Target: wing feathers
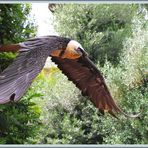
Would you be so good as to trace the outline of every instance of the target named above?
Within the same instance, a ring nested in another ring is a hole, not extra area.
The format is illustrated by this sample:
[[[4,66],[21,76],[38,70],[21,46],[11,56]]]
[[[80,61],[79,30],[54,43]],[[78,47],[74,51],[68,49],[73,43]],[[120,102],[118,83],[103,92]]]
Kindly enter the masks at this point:
[[[65,38],[65,41],[63,42],[64,38],[52,36],[51,37],[47,36],[47,37],[31,39],[25,42],[11,46],[4,46],[0,47],[0,51],[11,51],[11,47],[15,51],[19,49],[20,53],[11,65],[3,71],[0,75],[0,104],[6,103],[10,101],[16,101],[20,99],[26,91],[29,86],[33,80],[42,69],[48,56],[50,55],[53,50],[57,50],[63,48],[65,49],[67,45],[70,40]],[[113,99],[106,85],[103,77],[92,61],[88,58],[86,53],[86,55],[81,57],[77,59],[63,59],[59,57],[52,57],[52,59],[58,66],[62,71],[68,78],[70,80],[82,91],[82,95],[88,96],[95,106],[102,112],[107,111],[111,114],[116,117],[115,113],[119,112],[124,114],[125,116],[129,116],[122,111],[116,104]],[[136,115],[130,115],[130,117],[136,117],[140,114]]]
[[[52,57],[52,61],[55,62],[65,75],[67,75],[68,79],[72,81],[82,92],[82,95],[87,96],[88,96],[95,106],[103,113],[104,111],[108,111],[109,113],[115,117],[116,117],[115,113],[122,113],[126,116],[131,117],[137,117],[138,115],[132,116],[134,115],[128,115],[123,112],[116,104],[111,95],[106,85],[103,77],[100,72],[88,57],[81,57],[78,59],[72,60],[68,59],[64,59],[55,57]]]
[[[38,74],[42,69],[48,56],[50,55],[51,51],[56,50],[53,45],[51,44],[53,44],[49,37],[44,37],[46,38],[38,38],[29,40],[25,42],[19,44],[20,49],[19,47],[20,52],[19,54],[10,66],[3,71],[0,75],[0,104],[6,103],[12,100],[16,101],[20,99],[26,91],[28,87],[29,87],[33,80]],[[53,46],[53,47],[50,47],[50,45]]]

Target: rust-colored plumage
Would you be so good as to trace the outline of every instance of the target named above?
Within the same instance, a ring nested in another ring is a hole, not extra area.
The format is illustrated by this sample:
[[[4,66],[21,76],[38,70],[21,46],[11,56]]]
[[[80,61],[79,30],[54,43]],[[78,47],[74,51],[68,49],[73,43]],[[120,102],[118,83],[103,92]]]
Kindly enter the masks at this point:
[[[0,52],[16,52],[20,49],[20,45],[16,44],[12,44],[10,45],[0,45]]]
[[[19,50],[20,54],[18,56],[10,66],[0,74],[0,103],[3,104],[13,100],[16,101],[20,99],[26,91],[28,87],[29,87],[33,80],[42,69],[48,56],[52,56],[52,61],[56,63],[61,70],[68,78],[71,81],[82,91],[82,95],[88,96],[95,106],[102,112],[107,111],[115,117],[116,117],[116,113],[122,113],[126,116],[129,116],[122,111],[116,104],[111,95],[105,83],[105,80],[100,72],[89,58],[87,54],[79,43],[75,41],[65,38],[54,36],[49,36],[40,38],[31,39],[18,45],[20,46]],[[136,117],[139,115],[130,115],[130,117]]]

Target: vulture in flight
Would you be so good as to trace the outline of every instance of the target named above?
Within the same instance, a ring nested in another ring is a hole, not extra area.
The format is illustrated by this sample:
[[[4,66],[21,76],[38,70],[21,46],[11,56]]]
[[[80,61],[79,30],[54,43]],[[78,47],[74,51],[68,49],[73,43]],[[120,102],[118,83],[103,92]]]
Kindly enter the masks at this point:
[[[18,55],[11,65],[6,68],[0,75],[0,104],[4,104],[13,101],[18,101],[24,94],[35,78],[41,71],[45,64],[47,57],[51,56],[52,61],[56,63],[58,67],[68,78],[71,81],[81,90],[83,96],[88,96],[93,103],[95,107],[99,109],[103,113],[107,111],[116,118],[116,113],[121,113],[129,117],[136,117],[139,115],[128,115],[121,110],[117,105],[113,99],[108,89],[104,79],[100,72],[94,64],[89,58],[86,52],[79,43],[71,39],[57,36],[45,36],[43,37],[34,38],[18,44],[6,45],[0,46],[0,52],[7,52],[12,51],[14,52],[19,51]]]

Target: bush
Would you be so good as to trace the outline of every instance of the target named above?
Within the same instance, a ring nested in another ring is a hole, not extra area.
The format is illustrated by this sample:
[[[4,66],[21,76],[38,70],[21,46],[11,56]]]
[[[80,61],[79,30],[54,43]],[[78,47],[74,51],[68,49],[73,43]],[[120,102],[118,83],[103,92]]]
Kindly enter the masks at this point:
[[[29,20],[29,15],[31,8],[29,4],[0,4],[0,29],[1,27],[0,34],[0,44],[15,43],[17,43],[23,41],[27,38],[33,37],[35,34],[36,29],[34,26],[36,25],[33,23],[34,22]]]
[[[32,20],[29,19],[29,15],[31,8],[29,4],[0,4],[0,41],[0,45],[3,44],[18,43],[23,41],[28,38],[35,36],[36,31],[36,27]],[[0,53],[0,72],[6,68],[12,61],[16,55],[17,54],[7,53]]]
[[[76,40],[80,42],[90,55],[90,57],[96,64],[99,60],[102,66],[104,65],[106,57],[112,64],[116,65],[119,63],[120,59],[119,53],[120,54],[123,47],[123,40],[127,37],[131,35],[131,21],[137,10],[137,5],[122,5],[99,4],[67,4],[65,5],[58,5],[55,10],[54,14],[56,19],[55,20],[55,27],[57,31],[60,35],[69,37]]]
[[[34,137],[40,128],[41,123],[39,119],[40,115],[40,107],[36,105],[36,103],[31,100],[34,96],[39,96],[30,90],[26,96],[20,102],[16,103],[11,103],[3,105],[0,105],[0,144],[22,144],[29,140],[27,139],[33,137]],[[0,4],[0,44],[17,43],[22,41],[26,38],[33,37],[35,34],[36,27],[35,27],[33,22],[29,21],[28,20],[28,16],[30,12],[31,8],[30,5],[26,4]],[[1,72],[12,62],[16,55],[17,54],[9,53],[0,53],[0,72]]]
[[[46,117],[42,116],[45,121],[45,129],[42,130],[41,135],[42,135],[38,143],[51,144],[147,144],[147,137],[148,128],[147,130],[148,111],[147,102],[148,92],[147,94],[146,75],[145,70],[147,66],[147,33],[148,29],[146,23],[142,16],[138,16],[133,19],[132,28],[132,37],[127,38],[124,42],[124,46],[122,54],[120,54],[121,60],[118,66],[114,67],[111,63],[106,60],[104,67],[101,67],[98,63],[98,68],[102,71],[106,79],[108,85],[113,96],[120,105],[123,110],[129,114],[135,114],[141,111],[140,117],[133,119],[127,118],[121,115],[120,116],[120,120],[115,119],[109,115],[102,116],[89,100],[89,99],[81,96],[80,92],[71,82],[67,81],[67,78],[60,73],[57,72],[50,76],[50,90],[48,90],[48,94],[44,96],[47,101],[46,104]]]
[[[140,117],[136,119],[123,119],[119,122],[114,122],[110,120],[112,119],[107,120],[104,124],[105,128],[109,128],[111,124],[112,126],[111,130],[104,139],[105,144],[111,143],[109,144],[147,144],[147,137],[148,139],[147,132],[147,122],[146,122],[148,115],[147,99],[148,95],[147,90],[147,79],[146,68],[148,64],[147,59],[146,61],[148,52],[147,47],[148,30],[147,21],[142,17],[138,16],[133,19],[133,23],[132,27],[133,29],[133,33],[131,38],[127,38],[124,44],[123,52],[120,63],[116,68],[113,68],[111,64],[107,62],[105,67],[102,69],[106,78],[111,91],[114,97],[117,98],[120,103],[125,111],[131,113],[138,113],[136,112],[141,111]]]
[[[31,137],[34,137],[39,130],[41,125],[41,121],[39,119],[41,110],[37,104],[31,100],[33,97],[38,96],[38,94],[34,94],[34,92],[31,93],[31,90],[30,93],[19,102],[17,103],[11,103],[3,105],[0,106],[0,117],[1,121],[0,126],[0,133],[1,137],[0,140],[0,144],[22,144],[30,140],[27,140]]]

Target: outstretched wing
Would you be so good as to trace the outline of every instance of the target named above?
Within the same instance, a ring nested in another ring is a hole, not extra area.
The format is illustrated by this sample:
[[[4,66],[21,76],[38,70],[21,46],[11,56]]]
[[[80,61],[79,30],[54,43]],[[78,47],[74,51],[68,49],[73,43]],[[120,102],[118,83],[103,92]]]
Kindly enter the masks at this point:
[[[29,40],[20,44],[19,43],[20,49],[19,48],[20,53],[19,54],[10,66],[3,71],[0,75],[0,104],[6,103],[12,100],[12,101],[16,101],[21,98],[26,91],[28,87],[34,79],[42,69],[48,56],[50,55],[50,52],[55,48],[51,48],[51,50],[47,44],[47,39],[49,43],[51,41],[46,37],[44,38],[38,38]]]
[[[102,112],[107,111],[115,117],[116,117],[115,113],[121,112],[122,113],[126,116],[129,116],[129,115],[125,114],[116,104],[111,95],[100,72],[92,62],[87,56],[77,59],[73,60],[68,59],[64,59],[55,57],[52,57],[52,61],[55,62],[62,71],[68,78],[70,80],[82,91],[82,95],[87,96],[88,96],[96,107]],[[130,115],[130,118],[131,117],[137,117],[134,115]]]

